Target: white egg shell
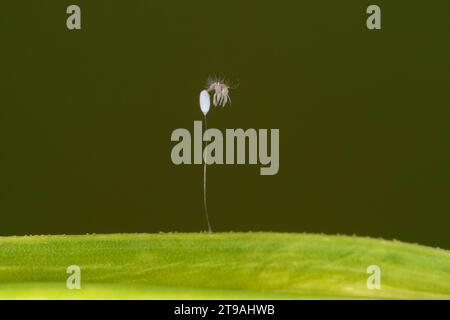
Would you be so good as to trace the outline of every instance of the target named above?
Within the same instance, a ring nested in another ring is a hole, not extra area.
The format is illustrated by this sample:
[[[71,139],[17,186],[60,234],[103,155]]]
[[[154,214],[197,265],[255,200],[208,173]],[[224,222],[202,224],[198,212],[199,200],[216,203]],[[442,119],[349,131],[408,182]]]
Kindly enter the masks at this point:
[[[201,91],[199,100],[200,102],[200,108],[204,115],[207,116],[205,115],[209,112],[210,106],[210,97],[209,93],[205,90],[204,90],[202,91]]]

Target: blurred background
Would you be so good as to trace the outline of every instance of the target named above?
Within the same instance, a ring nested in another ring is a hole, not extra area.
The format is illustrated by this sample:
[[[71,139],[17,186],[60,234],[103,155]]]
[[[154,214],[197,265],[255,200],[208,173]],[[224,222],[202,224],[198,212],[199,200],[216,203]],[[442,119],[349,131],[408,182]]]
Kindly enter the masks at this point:
[[[193,130],[193,121],[202,119],[197,97],[209,76],[222,75],[240,86],[231,92],[232,105],[208,113],[208,125],[217,128],[280,128],[280,170],[277,176],[260,176],[259,165],[210,166],[208,174],[208,197],[211,222],[215,231],[268,231],[354,234],[413,242],[450,249],[450,134],[449,1],[375,1],[382,9],[382,31],[369,31],[366,27],[366,8],[374,1],[204,1],[160,0],[108,1],[104,0],[50,1],[15,0],[2,3],[0,15],[1,62],[0,113],[0,235],[181,231],[196,232],[206,229],[202,199],[202,167],[198,165],[174,166],[171,161],[171,132],[178,127]],[[82,13],[82,30],[70,32],[66,27],[66,7],[78,3]]]

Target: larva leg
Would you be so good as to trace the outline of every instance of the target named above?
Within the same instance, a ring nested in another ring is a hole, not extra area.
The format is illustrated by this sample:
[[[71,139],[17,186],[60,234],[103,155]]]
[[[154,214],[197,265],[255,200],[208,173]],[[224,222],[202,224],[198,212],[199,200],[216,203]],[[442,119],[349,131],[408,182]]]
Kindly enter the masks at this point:
[[[227,104],[228,96],[227,95],[223,95],[222,106],[223,107]]]

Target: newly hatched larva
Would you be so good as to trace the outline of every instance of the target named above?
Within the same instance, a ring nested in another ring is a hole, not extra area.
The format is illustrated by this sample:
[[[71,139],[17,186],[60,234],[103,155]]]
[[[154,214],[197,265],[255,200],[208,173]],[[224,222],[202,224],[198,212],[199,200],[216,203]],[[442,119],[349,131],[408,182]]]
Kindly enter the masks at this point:
[[[215,78],[211,78],[207,80],[206,90],[209,92],[214,92],[213,97],[213,102],[214,106],[220,106],[224,107],[229,101],[231,105],[231,99],[229,95],[230,87],[230,85],[225,81],[221,79]]]

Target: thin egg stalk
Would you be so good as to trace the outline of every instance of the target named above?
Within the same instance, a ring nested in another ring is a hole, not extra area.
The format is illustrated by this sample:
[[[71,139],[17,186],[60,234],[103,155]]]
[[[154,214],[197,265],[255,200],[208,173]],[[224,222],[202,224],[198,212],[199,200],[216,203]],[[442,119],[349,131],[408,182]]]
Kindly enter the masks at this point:
[[[205,143],[203,157],[204,166],[203,175],[204,207],[207,222],[208,230],[209,233],[212,233],[212,228],[209,219],[208,211],[207,207],[206,182],[207,182],[206,177],[206,167],[207,163],[206,160],[207,146],[205,141]],[[209,111],[211,102],[210,100],[210,96],[207,90],[203,90],[200,94],[199,100],[200,104],[200,108],[202,112],[204,115],[204,124],[205,132],[207,129],[207,125],[206,116]]]

